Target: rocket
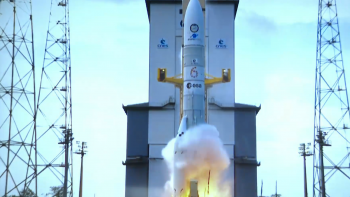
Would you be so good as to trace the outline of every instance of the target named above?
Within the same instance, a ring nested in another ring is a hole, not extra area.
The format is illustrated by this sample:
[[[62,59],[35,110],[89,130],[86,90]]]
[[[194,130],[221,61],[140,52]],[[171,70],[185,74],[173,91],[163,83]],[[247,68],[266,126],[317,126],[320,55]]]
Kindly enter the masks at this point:
[[[184,116],[187,116],[187,128],[200,124],[205,123],[205,51],[204,40],[205,36],[204,23],[204,18],[201,5],[198,0],[191,0],[188,5],[184,21],[184,45],[183,52],[184,56],[183,83],[183,112]]]
[[[205,50],[204,41],[205,35],[204,18],[201,5],[198,0],[190,0],[186,12],[184,20],[184,46],[183,51],[184,59],[183,66],[184,64],[183,75],[183,117],[175,140],[174,149],[174,168],[173,187],[174,197],[185,197],[186,193],[185,192],[186,184],[184,173],[179,165],[189,153],[185,150],[182,150],[180,144],[185,133],[188,129],[194,126],[205,123]]]
[[[191,187],[190,193],[191,197],[198,197],[198,190],[192,190],[197,184],[196,180],[192,180],[190,184],[189,180],[185,180],[185,175],[181,165],[193,154],[195,154],[182,149],[181,144],[185,134],[188,129],[201,124],[205,124],[205,109],[206,104],[205,95],[205,90],[214,84],[231,82],[231,73],[230,69],[222,69],[222,77],[216,77],[209,75],[206,78],[205,69],[205,35],[204,17],[201,6],[198,0],[191,0],[188,4],[184,19],[184,32],[183,36],[184,40],[183,50],[183,63],[182,78],[177,78],[179,76],[167,77],[167,68],[158,68],[157,80],[160,82],[169,83],[173,83],[177,87],[181,88],[182,92],[182,97],[180,98],[182,102],[182,118],[178,132],[175,138],[174,149],[173,193],[172,197],[187,197],[186,191]]]

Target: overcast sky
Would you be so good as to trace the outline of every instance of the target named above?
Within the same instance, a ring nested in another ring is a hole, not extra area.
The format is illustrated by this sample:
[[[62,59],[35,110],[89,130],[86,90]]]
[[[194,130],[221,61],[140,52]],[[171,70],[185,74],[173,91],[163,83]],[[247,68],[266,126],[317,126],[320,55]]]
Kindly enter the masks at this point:
[[[317,16],[318,0],[271,0],[267,1],[255,0],[240,0],[235,26],[236,72],[236,102],[263,106],[257,117],[257,159],[262,163],[258,170],[258,188],[260,192],[260,181],[264,179],[264,195],[270,195],[274,192],[276,179],[278,182],[278,192],[285,196],[303,196],[303,160],[298,154],[299,142],[313,142],[313,114]],[[75,0],[70,2],[71,40],[73,108],[73,131],[76,140],[87,141],[89,152],[84,159],[84,196],[124,196],[125,167],[120,163],[126,159],[126,116],[121,105],[148,102],[148,63],[149,23],[144,0]],[[41,70],[50,6],[49,1],[39,1],[33,0],[33,9],[36,55],[36,69]],[[338,0],[338,11],[345,66],[350,65],[350,0]],[[80,158],[75,155],[74,168],[74,197],[78,195]],[[307,159],[308,173],[309,195],[312,195],[312,157]],[[346,68],[346,74],[350,74]]]

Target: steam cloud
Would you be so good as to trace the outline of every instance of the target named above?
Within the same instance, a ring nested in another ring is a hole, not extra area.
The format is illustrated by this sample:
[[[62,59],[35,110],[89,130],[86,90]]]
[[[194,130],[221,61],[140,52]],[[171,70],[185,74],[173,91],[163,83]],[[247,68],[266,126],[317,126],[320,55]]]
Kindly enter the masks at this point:
[[[223,171],[230,165],[230,159],[219,137],[219,133],[215,126],[204,124],[192,128],[186,131],[179,143],[179,149],[186,151],[184,158],[184,160],[176,162],[174,166],[174,148],[175,138],[170,141],[162,151],[162,155],[166,162],[170,173],[170,180],[167,181],[165,185],[165,196],[171,196],[173,189],[174,168],[177,168],[183,171],[185,175],[185,180],[188,185],[190,180],[194,179],[198,180],[198,190],[200,196],[211,197],[225,197],[231,196],[231,180],[226,180],[223,175]],[[208,188],[209,170],[210,172],[210,176],[209,195],[208,192]]]

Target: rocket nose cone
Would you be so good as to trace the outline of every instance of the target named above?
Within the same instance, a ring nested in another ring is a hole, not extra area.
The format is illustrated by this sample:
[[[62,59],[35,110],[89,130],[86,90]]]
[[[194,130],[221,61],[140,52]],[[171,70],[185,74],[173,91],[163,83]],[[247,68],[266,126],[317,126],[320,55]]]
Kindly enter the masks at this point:
[[[204,45],[204,32],[205,34],[204,27],[204,18],[202,9],[201,5],[198,0],[190,0],[186,10],[184,22],[184,44],[187,45]]]
[[[202,8],[201,10],[201,5],[199,1],[200,0],[190,0],[187,7],[187,11],[189,9],[199,11],[201,14]]]

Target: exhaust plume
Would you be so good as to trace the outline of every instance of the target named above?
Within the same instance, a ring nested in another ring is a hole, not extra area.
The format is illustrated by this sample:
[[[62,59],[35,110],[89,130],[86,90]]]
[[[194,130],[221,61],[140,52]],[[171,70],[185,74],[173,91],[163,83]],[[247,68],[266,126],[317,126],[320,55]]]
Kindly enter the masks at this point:
[[[228,154],[225,150],[222,142],[219,137],[219,133],[214,125],[202,124],[188,130],[184,133],[183,137],[178,146],[180,150],[186,151],[182,160],[174,162],[174,148],[175,138],[170,141],[162,151],[162,155],[166,162],[170,173],[170,180],[167,181],[164,187],[165,189],[165,196],[172,196],[173,188],[174,169],[180,170],[184,173],[186,189],[184,197],[189,194],[189,190],[190,180],[195,179],[198,181],[198,186],[199,196],[204,197],[225,197],[232,196],[231,194],[232,180],[226,180],[223,176],[223,171],[228,168],[230,161]]]

